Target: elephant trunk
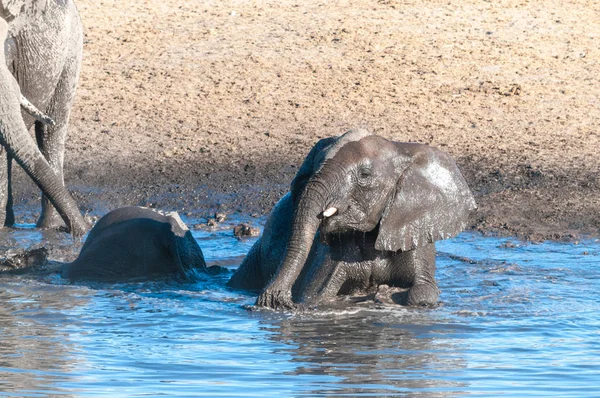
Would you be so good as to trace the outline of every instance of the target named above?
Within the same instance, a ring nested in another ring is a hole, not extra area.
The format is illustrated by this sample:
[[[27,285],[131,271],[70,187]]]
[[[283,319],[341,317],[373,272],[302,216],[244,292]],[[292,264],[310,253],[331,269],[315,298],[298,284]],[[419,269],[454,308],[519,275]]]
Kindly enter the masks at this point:
[[[28,132],[21,115],[19,98],[1,98],[4,103],[2,108],[3,112],[0,116],[0,142],[8,152],[26,172],[44,193],[59,213],[73,235],[82,235],[87,231],[88,227],[80,213],[76,203],[65,188],[61,180],[48,163]],[[16,91],[9,83],[12,76],[1,76],[0,83],[0,92],[5,94]]]
[[[289,240],[285,257],[282,264],[277,273],[277,277],[271,284],[270,288],[275,290],[291,292],[292,288],[303,268],[310,252],[316,232],[320,225],[322,215],[327,204],[330,190],[322,181],[328,180],[320,176],[313,179],[307,184],[300,197],[294,215],[291,228],[291,235]]]

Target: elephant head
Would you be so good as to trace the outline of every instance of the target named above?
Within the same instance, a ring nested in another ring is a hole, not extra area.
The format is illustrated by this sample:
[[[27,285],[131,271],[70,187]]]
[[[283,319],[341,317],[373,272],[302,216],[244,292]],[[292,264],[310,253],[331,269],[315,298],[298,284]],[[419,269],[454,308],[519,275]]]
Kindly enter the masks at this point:
[[[383,252],[409,251],[425,244],[454,236],[465,227],[469,213],[476,208],[474,199],[463,177],[451,157],[446,153],[422,144],[393,142],[363,130],[353,130],[336,139],[321,140],[311,151],[291,184],[291,192],[295,205],[291,235],[284,260],[273,278],[258,298],[257,305],[278,308],[293,307],[291,290],[303,267],[311,248],[316,232],[320,232],[321,240],[327,243],[337,235],[354,231],[365,232],[378,231],[374,249]]]
[[[21,114],[21,105],[30,112],[37,112],[34,108],[28,110],[28,102],[22,97],[18,84],[6,66],[4,52],[0,50],[0,143],[28,174],[49,199],[61,216],[71,232],[76,235],[82,235],[87,231],[88,227],[80,213],[76,203],[62,184],[61,180],[48,163],[28,132]],[[6,22],[0,17],[0,44],[6,40],[8,27]],[[45,117],[40,112],[39,117]]]

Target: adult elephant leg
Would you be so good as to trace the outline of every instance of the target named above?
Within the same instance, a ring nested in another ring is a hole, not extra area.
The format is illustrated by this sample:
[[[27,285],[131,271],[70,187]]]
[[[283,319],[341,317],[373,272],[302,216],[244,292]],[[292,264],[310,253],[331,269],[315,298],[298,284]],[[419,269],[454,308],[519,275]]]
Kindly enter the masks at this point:
[[[4,147],[0,146],[0,226],[13,226],[15,221],[13,207],[11,176],[12,172],[12,157],[7,152]]]
[[[64,185],[64,160],[65,144],[70,116],[71,106],[74,100],[80,69],[81,57],[77,56],[67,62],[67,66],[62,74],[58,85],[46,111],[49,116],[56,122],[54,126],[45,125],[39,122],[35,123],[36,140],[41,152]],[[42,208],[40,217],[36,225],[41,228],[54,228],[59,227],[62,223],[60,216],[46,195],[42,192]]]
[[[36,121],[35,128],[36,141],[40,150],[64,187],[64,176],[63,172],[64,158],[64,139],[62,144],[54,142],[56,137],[51,137],[48,131],[48,127]],[[42,191],[41,202],[41,213],[36,226],[43,229],[58,228],[63,224],[61,217],[51,203],[48,197]]]

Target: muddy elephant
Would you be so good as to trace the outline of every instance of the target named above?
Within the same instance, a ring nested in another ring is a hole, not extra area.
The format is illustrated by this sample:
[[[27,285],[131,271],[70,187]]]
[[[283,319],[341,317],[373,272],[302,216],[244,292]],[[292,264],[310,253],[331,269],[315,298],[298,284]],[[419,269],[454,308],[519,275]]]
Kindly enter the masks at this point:
[[[21,106],[26,113],[34,116],[26,116],[35,122],[37,130],[46,128],[37,126],[56,126],[54,120],[59,120],[58,124],[63,123],[63,115],[53,112],[54,116],[50,117],[40,111],[39,107],[29,102],[21,91],[19,84],[7,67],[7,63],[14,65],[16,61],[5,59],[5,53],[0,50],[0,143],[2,147],[1,152],[7,155],[5,160],[0,160],[0,225],[11,224],[15,220],[12,211],[12,204],[10,182],[10,167],[11,159],[15,159],[18,163],[41,189],[45,197],[56,209],[71,232],[76,235],[83,235],[88,228],[75,202],[64,186],[62,176],[51,166],[30,135],[21,112]],[[0,18],[0,42],[4,43],[9,31],[9,26],[4,19]]]
[[[24,125],[19,127],[29,131],[35,125],[35,136],[39,149],[60,181],[64,186],[63,175],[64,150],[68,124],[80,71],[82,57],[83,35],[81,21],[73,0],[0,0],[0,19],[4,19],[8,24],[8,35],[3,40],[3,54],[2,67],[6,66],[15,78],[23,94],[35,107],[55,121],[55,124],[44,123],[23,112]],[[0,151],[4,160],[0,160],[0,225],[10,226],[15,222],[12,206],[11,172],[13,156],[22,167],[22,162],[14,154],[14,150],[5,146],[6,150]],[[65,220],[64,210],[56,208],[53,199],[42,186],[42,210],[37,225],[42,228],[51,228],[61,226],[60,214],[68,227],[74,220]],[[10,108],[3,102],[0,106],[2,122],[6,126],[9,122],[5,118],[16,119],[17,108]],[[20,145],[22,141],[8,140],[14,145]]]
[[[181,280],[192,280],[197,272],[210,272],[205,263],[203,252],[187,227],[176,213],[162,213],[149,208],[133,206],[113,210],[100,219],[90,232],[76,260],[64,266],[62,270],[62,276],[74,281],[120,282],[157,279],[171,277]]]
[[[315,305],[340,295],[372,293],[380,284],[408,288],[403,305],[436,305],[439,293],[435,279],[435,240],[450,238],[465,228],[469,214],[477,207],[468,186],[452,158],[444,152],[423,144],[394,142],[362,130],[353,130],[337,138],[327,138],[318,142],[308,155],[292,182],[290,191],[276,204],[265,226],[262,237],[257,241],[229,282],[230,287],[261,291],[255,305],[277,309],[290,309],[298,304]]]

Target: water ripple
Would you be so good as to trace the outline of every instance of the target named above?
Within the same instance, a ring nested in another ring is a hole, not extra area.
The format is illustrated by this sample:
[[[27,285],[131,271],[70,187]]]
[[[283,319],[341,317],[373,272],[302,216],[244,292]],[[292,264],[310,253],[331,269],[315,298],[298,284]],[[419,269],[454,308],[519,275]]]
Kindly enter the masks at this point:
[[[189,284],[169,282],[108,285],[69,285],[55,278],[41,281],[24,276],[0,277],[0,391],[4,396],[91,395],[129,396],[133,395],[202,396],[381,396],[400,395],[438,397],[472,394],[487,396],[599,396],[600,353],[599,282],[600,243],[591,241],[578,244],[548,243],[536,244],[464,234],[438,244],[438,280],[442,292],[438,309],[416,310],[393,306],[360,305],[300,314],[278,314],[270,311],[250,312],[245,309],[256,297],[226,289],[227,274]],[[210,264],[236,267],[255,240],[235,240],[229,229],[193,231]],[[38,240],[38,232],[21,231],[18,239]]]

